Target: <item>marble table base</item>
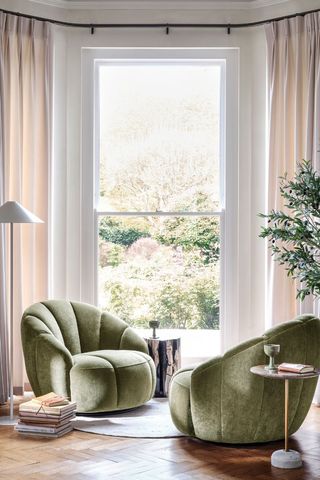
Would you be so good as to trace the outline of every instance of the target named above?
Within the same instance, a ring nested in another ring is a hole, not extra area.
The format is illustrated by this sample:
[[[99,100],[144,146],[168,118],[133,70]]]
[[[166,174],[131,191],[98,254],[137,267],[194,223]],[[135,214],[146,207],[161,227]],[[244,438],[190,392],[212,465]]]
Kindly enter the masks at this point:
[[[291,449],[287,450],[282,449],[274,452],[271,457],[271,462],[272,466],[279,468],[286,469],[293,469],[298,468],[302,466],[302,461],[300,453]]]

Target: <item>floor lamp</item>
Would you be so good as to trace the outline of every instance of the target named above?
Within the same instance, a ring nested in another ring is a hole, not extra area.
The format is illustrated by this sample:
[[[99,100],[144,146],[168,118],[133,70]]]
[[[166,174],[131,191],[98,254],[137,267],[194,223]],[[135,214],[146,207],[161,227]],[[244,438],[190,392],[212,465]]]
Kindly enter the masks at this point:
[[[10,419],[13,419],[13,247],[14,231],[13,224],[18,223],[42,223],[44,222],[17,202],[13,201],[8,201],[0,207],[0,223],[10,223],[10,313],[9,336],[9,372],[10,376],[9,381],[10,409]]]

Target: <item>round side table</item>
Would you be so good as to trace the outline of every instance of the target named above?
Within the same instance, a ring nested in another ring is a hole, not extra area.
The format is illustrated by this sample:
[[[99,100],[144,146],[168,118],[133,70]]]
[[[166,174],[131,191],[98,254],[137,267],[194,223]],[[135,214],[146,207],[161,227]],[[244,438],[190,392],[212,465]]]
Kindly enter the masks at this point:
[[[274,467],[287,469],[298,468],[302,466],[302,461],[300,453],[294,450],[288,449],[288,414],[289,392],[289,380],[303,380],[319,376],[320,371],[316,371],[311,373],[300,374],[281,371],[268,371],[264,365],[250,367],[250,371],[254,374],[267,378],[279,380],[284,380],[285,396],[285,417],[284,421],[285,429],[285,448],[274,452],[271,457],[271,463]]]
[[[181,357],[180,338],[154,338],[150,337],[145,339],[148,345],[149,354],[154,361],[156,369],[156,382],[155,397],[167,397],[168,395],[170,381],[174,373],[181,368]]]

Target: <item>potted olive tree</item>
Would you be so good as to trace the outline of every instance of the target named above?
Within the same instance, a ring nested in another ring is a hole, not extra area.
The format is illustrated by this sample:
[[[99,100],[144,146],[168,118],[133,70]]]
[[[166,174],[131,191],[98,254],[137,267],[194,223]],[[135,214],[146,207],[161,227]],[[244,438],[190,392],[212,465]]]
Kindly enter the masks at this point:
[[[294,179],[289,180],[286,175],[280,178],[280,189],[281,195],[285,200],[285,211],[277,211],[273,210],[267,215],[259,214],[267,219],[268,223],[262,230],[260,237],[268,237],[270,250],[275,260],[286,267],[288,276],[300,281],[296,296],[302,300],[309,294],[320,296],[320,175],[312,169],[310,162],[302,161],[298,166]]]
[[[285,211],[272,210],[269,214],[260,216],[267,218],[267,226],[263,227],[260,237],[268,238],[270,248],[274,259],[286,268],[288,276],[298,280],[297,298],[303,299],[309,295],[320,297],[320,175],[314,171],[310,162],[302,161],[298,166],[294,179],[289,180],[287,176],[280,177],[280,192],[285,201]],[[318,384],[315,400],[320,405],[320,384]]]

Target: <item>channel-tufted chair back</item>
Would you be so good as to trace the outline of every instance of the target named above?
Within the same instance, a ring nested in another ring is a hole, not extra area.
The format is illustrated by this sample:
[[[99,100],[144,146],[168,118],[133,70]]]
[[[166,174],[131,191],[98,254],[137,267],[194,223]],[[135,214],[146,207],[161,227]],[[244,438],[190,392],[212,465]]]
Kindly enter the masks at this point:
[[[171,383],[170,398],[171,415],[177,428],[187,434],[209,441],[232,443],[251,443],[277,440],[283,437],[284,427],[284,389],[283,382],[257,376],[250,372],[250,367],[265,364],[264,344],[280,344],[281,350],[276,359],[277,363],[285,362],[307,364],[320,368],[320,320],[312,315],[304,315],[266,331],[262,336],[251,339],[227,351],[224,355],[213,358],[195,368],[185,368],[176,373]],[[309,410],[317,383],[317,378],[290,381],[289,412],[289,434],[294,433],[301,425]]]
[[[49,354],[52,349],[52,369],[66,370],[60,379],[65,384],[60,386],[60,390],[69,394],[69,372],[73,365],[73,356],[82,353],[101,350],[133,350],[148,353],[146,342],[141,338],[122,320],[91,305],[83,303],[60,300],[49,300],[34,304],[25,311],[22,318],[21,327],[22,342],[27,372],[31,385],[36,395],[43,394],[41,384],[47,380],[43,377],[48,374],[42,366],[45,362],[46,348]],[[63,360],[63,368],[59,366],[58,353]]]

